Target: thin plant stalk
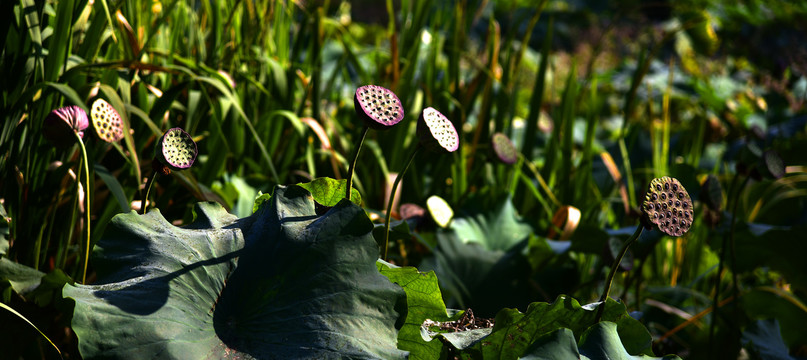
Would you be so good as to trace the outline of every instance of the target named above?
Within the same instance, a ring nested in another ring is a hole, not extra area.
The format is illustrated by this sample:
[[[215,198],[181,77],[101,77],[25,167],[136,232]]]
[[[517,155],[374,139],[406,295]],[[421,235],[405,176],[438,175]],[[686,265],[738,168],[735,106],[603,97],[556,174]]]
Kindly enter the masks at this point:
[[[29,320],[24,316],[9,306],[1,302],[0,303],[0,307],[10,312],[21,319],[27,323],[37,331],[44,339],[48,341],[52,347],[56,350],[59,355],[59,358],[63,359],[61,352],[57,346],[37,327]]]
[[[410,156],[403,170],[397,175],[392,187],[389,200],[387,206],[385,221],[385,234],[384,251],[384,255],[383,259],[386,261],[388,257],[388,248],[390,227],[392,207],[394,200],[396,191],[400,181],[408,169],[414,159],[420,148],[420,146],[417,146]]]
[[[83,163],[85,179],[85,196],[86,200],[85,213],[85,218],[86,238],[84,259],[82,277],[82,284],[86,284],[86,279],[91,240],[91,232],[90,219],[91,215],[90,184],[89,166],[86,149],[81,138],[78,133],[74,132],[75,135],[82,152]]]
[[[600,321],[602,317],[607,299],[608,299],[612,283],[614,278],[623,258],[631,244],[637,240],[643,231],[644,226],[640,224],[634,233],[624,244],[620,252],[612,265],[605,284],[605,288],[600,299],[601,303],[595,320],[595,323]]]
[[[155,180],[157,175],[157,172],[155,171],[148,181],[148,184],[146,188],[145,195],[141,200],[141,213],[144,214],[146,213],[146,207],[150,191]]]
[[[352,162],[350,163],[347,180],[346,189],[346,193],[345,198],[350,199],[350,197],[352,186],[353,175],[356,163],[360,153],[364,140],[369,129],[368,125],[363,127],[362,134],[358,143],[356,152]]]

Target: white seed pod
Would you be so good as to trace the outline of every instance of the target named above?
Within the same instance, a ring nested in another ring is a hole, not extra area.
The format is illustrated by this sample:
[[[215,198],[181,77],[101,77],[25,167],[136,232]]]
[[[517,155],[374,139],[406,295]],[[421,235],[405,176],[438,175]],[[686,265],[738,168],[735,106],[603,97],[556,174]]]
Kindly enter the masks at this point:
[[[421,144],[428,149],[435,152],[443,153],[456,151],[459,146],[459,135],[451,121],[438,111],[430,106],[422,111],[417,124],[417,133]]]

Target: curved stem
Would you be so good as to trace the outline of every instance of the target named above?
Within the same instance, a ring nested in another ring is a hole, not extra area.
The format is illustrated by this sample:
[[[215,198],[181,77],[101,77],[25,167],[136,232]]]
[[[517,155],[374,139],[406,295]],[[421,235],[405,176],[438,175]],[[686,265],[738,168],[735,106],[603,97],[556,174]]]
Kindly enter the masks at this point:
[[[388,251],[389,234],[390,226],[392,205],[394,201],[395,194],[400,181],[405,173],[408,169],[420,148],[419,144],[412,153],[409,158],[402,172],[397,175],[391,190],[390,197],[387,206],[385,221],[385,231],[384,254],[384,260],[387,261]]]
[[[141,200],[141,213],[144,214],[146,213],[146,209],[148,198],[150,191],[151,188],[155,180],[157,175],[157,171],[156,170],[150,178],[146,189],[145,195]]]
[[[84,259],[82,277],[82,284],[86,284],[86,279],[89,255],[91,243],[91,228],[90,224],[91,210],[91,201],[90,197],[91,193],[90,188],[90,180],[88,160],[86,149],[80,136],[74,132],[75,135],[82,152],[83,164],[85,172],[85,196],[86,200],[85,213],[85,218],[86,238]]]
[[[605,307],[606,302],[610,292],[611,286],[617,270],[619,267],[623,258],[631,244],[637,240],[643,230],[643,225],[640,224],[634,233],[624,244],[619,254],[612,265],[607,279],[606,280],[604,291],[599,301],[601,302],[595,321],[595,323],[600,321]]]
[[[364,126],[357,148],[355,155],[352,162],[350,163],[347,180],[346,193],[345,198],[350,199],[350,194],[351,194],[353,174],[355,166],[365,138],[368,131],[370,127]]]

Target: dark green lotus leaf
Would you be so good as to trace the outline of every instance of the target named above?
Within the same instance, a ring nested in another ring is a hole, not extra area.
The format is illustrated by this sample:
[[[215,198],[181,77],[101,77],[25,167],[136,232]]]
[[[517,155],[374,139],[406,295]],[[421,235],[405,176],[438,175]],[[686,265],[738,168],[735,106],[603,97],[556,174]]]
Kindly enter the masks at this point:
[[[481,244],[485,249],[495,251],[506,251],[516,244],[528,238],[533,231],[530,225],[521,220],[517,214],[510,198],[501,196],[492,206],[488,207],[478,203],[468,209],[464,209],[451,223],[450,229],[454,231],[460,240],[465,243],[473,242]]]
[[[46,274],[30,267],[20,264],[14,262],[5,258],[0,258],[0,281],[4,282],[7,281],[15,292],[19,294],[25,294],[33,290],[38,287],[42,279]]]
[[[771,359],[794,360],[796,359],[789,354],[789,350],[782,337],[778,321],[775,319],[768,319],[764,320],[757,320],[750,324],[742,334],[742,342],[745,348],[758,359]]]
[[[575,338],[579,338],[587,328],[595,323],[597,308],[594,304],[582,306],[574,299],[561,294],[553,303],[536,302],[531,304],[525,313],[512,309],[503,309],[496,316],[494,328],[490,335],[481,340],[465,351],[473,358],[496,359],[514,359],[523,355],[535,339],[562,328],[570,329]],[[602,319],[613,322],[627,352],[631,354],[642,354],[649,353],[652,339],[649,333],[641,323],[629,316],[624,305],[608,298]]]
[[[807,241],[804,241],[804,235],[807,230],[807,226],[795,226],[791,227],[768,228],[761,231],[754,231],[750,228],[737,231],[735,240],[736,252],[736,268],[737,272],[752,271],[758,267],[765,267],[780,272],[791,283],[793,287],[803,291],[807,290],[807,277],[803,276],[807,273],[807,264],[804,260],[804,255],[807,251]]]
[[[144,215],[129,213],[114,217],[98,246],[93,263],[99,275],[98,285],[64,286],[63,295],[76,300],[72,326],[77,335],[82,356],[88,358],[156,359],[161,358],[201,359],[403,358],[406,353],[397,349],[397,335],[405,317],[406,305],[404,291],[379,273],[375,266],[377,247],[370,234],[373,225],[362,209],[348,201],[341,202],[322,216],[316,216],[314,202],[309,192],[297,186],[275,188],[273,197],[252,216],[238,219],[213,202],[196,204],[196,220],[184,228],[172,226],[156,210]]]
[[[402,350],[410,351],[410,360],[421,359],[432,359],[439,358],[443,345],[440,341],[426,340],[421,334],[421,325],[428,319],[441,322],[457,320],[463,313],[449,314],[443,301],[436,275],[432,272],[419,272],[415,267],[398,267],[379,260],[377,264],[378,269],[382,275],[387,276],[389,280],[402,286],[406,293],[408,309],[406,320],[398,335],[398,347]]]
[[[619,324],[608,321],[604,321],[596,324],[587,329],[582,335],[579,345],[580,354],[582,359],[642,360],[649,359],[661,359],[666,360],[681,359],[675,355],[668,355],[661,357],[653,357],[640,354],[633,357],[624,345],[626,341],[631,341],[623,337],[618,328]]]

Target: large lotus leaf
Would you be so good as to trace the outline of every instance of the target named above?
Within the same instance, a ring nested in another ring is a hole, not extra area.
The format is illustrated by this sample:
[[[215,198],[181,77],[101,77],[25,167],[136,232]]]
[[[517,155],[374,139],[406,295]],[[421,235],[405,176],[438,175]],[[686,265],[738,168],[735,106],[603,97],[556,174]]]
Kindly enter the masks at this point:
[[[389,280],[402,286],[406,293],[408,309],[406,320],[398,335],[398,348],[411,352],[409,359],[434,359],[439,357],[443,346],[439,340],[435,341],[431,339],[427,340],[421,335],[421,326],[426,319],[442,322],[455,320],[463,313],[457,313],[450,316],[443,302],[436,275],[432,272],[420,272],[414,267],[395,267],[379,260],[377,266],[382,275],[388,276]]]
[[[515,245],[524,240],[533,232],[531,226],[521,220],[517,214],[509,197],[502,197],[490,207],[479,204],[462,210],[458,216],[454,218],[450,228],[463,243],[480,243],[486,250],[497,251],[506,251]]]
[[[775,319],[768,319],[766,320],[758,320],[752,323],[742,334],[742,340],[744,347],[761,359],[790,360],[796,359],[790,355],[788,348],[783,339],[780,331],[779,322]]]
[[[496,316],[494,328],[490,335],[482,339],[466,351],[468,357],[490,359],[514,359],[522,356],[535,339],[561,328],[569,328],[577,339],[587,328],[594,324],[598,305],[593,304],[582,306],[573,298],[568,296],[560,296],[552,303],[535,302],[531,304],[525,314],[513,309],[503,309]],[[624,305],[609,298],[605,305],[602,320],[616,323],[618,333],[627,352],[633,354],[649,353],[652,339],[645,327],[627,313]]]
[[[423,270],[434,270],[440,280],[441,288],[446,296],[446,305],[452,308],[473,308],[475,314],[482,317],[491,317],[504,307],[514,307],[525,309],[532,299],[529,277],[532,271],[529,261],[523,254],[527,244],[526,240],[513,247],[507,252],[486,250],[480,243],[464,243],[451,231],[438,231],[438,244],[434,252],[434,256],[425,260],[419,267]]]
[[[807,290],[807,263],[803,259],[803,254],[807,253],[807,241],[803,241],[807,226],[795,226],[786,228],[774,228],[757,232],[750,228],[744,231],[738,231],[735,237],[737,272],[750,271],[757,267],[763,266],[782,273],[794,286],[802,290]]]
[[[575,359],[588,360],[597,359],[630,360],[662,359],[666,360],[681,359],[677,356],[671,355],[660,357],[652,357],[644,355],[631,356],[623,346],[617,330],[617,324],[605,321],[596,324],[587,329],[581,337],[579,347],[575,340],[574,332],[566,328],[559,329],[536,340],[521,359],[530,360],[558,360]]]
[[[237,219],[217,204],[203,203],[195,206],[196,220],[184,228],[172,226],[156,210],[144,215],[131,213],[115,216],[99,244],[94,263],[99,275],[99,285],[64,287],[63,294],[76,300],[72,325],[79,340],[79,348],[84,358],[115,358],[148,359],[167,358],[200,359],[249,358],[271,359],[320,358],[400,358],[406,355],[396,347],[397,331],[403,324],[406,308],[404,291],[379,273],[375,266],[378,248],[370,235],[373,225],[361,208],[344,200],[322,216],[316,216],[311,193],[299,187],[276,187],[273,197],[249,218]]]

